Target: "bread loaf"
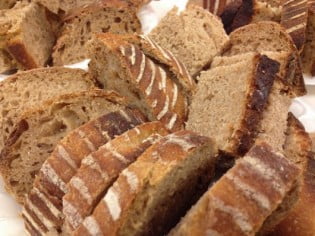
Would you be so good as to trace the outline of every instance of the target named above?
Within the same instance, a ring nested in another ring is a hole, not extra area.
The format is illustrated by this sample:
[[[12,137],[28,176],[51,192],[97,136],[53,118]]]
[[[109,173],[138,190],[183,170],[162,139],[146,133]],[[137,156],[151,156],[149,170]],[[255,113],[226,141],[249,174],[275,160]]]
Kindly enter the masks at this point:
[[[222,24],[218,18],[200,7],[191,4],[186,10],[178,14],[177,13],[178,9],[176,8],[171,11],[163,18],[159,24],[149,35],[152,39],[164,48],[170,50],[178,59],[182,61],[187,68],[190,74],[194,77],[206,66],[208,66],[212,60],[214,56],[219,55],[228,42],[228,37],[225,32]]]
[[[179,89],[178,85],[171,79],[172,75],[161,65],[148,57],[139,47],[134,44],[130,43],[118,35],[108,33],[106,34],[99,34],[95,35],[94,39],[90,44],[90,53],[91,61],[89,65],[89,70],[97,79],[103,85],[105,89],[114,90],[128,98],[130,104],[140,109],[143,113],[147,114],[150,120],[158,120],[165,124],[168,129],[173,130],[178,130],[182,128],[187,116],[187,98]]]
[[[60,67],[54,67],[52,68],[47,68],[35,69],[24,72],[20,72],[9,77],[0,83],[0,128],[1,132],[0,141],[0,149],[2,149],[6,140],[13,130],[14,125],[17,121],[19,115],[31,107],[38,106],[44,101],[60,95],[87,90],[94,87],[94,81],[90,75],[84,71],[79,69],[71,69]]]
[[[63,212],[65,216],[65,223],[70,230],[69,234],[79,226],[86,217],[92,214],[94,208],[105,194],[109,188],[117,178],[120,173],[132,163],[150,146],[164,136],[168,134],[168,132],[160,122],[153,122],[140,125],[131,130],[130,130],[110,141],[82,160],[82,164],[76,175],[72,177],[71,181],[69,183],[69,189],[63,200]],[[88,191],[83,191],[84,188]],[[83,186],[82,188],[78,186]]]
[[[225,66],[217,67],[201,73],[196,93],[193,97],[187,124],[186,128],[210,137],[214,137],[215,141],[218,143],[219,149],[234,156],[242,155],[246,153],[254,142],[258,132],[263,113],[267,104],[269,93],[279,68],[279,63],[272,60],[267,57],[256,54],[251,54],[243,61],[231,65],[227,64]]]
[[[15,196],[19,202],[23,202],[24,195],[31,189],[33,181],[43,163],[48,157],[54,149],[56,143],[66,135],[70,131],[85,123],[91,119],[96,118],[104,113],[114,111],[122,108],[121,103],[124,103],[124,99],[113,92],[106,92],[99,90],[91,90],[63,95],[58,98],[55,98],[36,109],[26,112],[20,119],[5,145],[0,157],[0,171],[4,179],[7,190]]]
[[[311,152],[311,140],[309,136],[305,131],[303,125],[291,114],[289,114],[288,123],[288,129],[285,147],[285,152],[287,157],[295,162],[302,170],[301,186],[299,191],[299,198],[296,204],[285,219],[281,221],[281,223],[274,228],[270,236],[287,236],[285,235],[296,236],[302,235],[309,236],[314,235],[315,229],[315,220],[313,216],[315,209],[314,205],[315,201],[315,160],[313,155]]]
[[[136,32],[140,34],[141,26],[136,14],[138,10],[133,5],[123,0],[115,0],[113,1],[99,1],[87,6],[73,10],[64,20],[64,25],[61,33],[54,48],[53,57],[53,61],[54,65],[61,65],[74,63],[82,60],[88,58],[87,52],[85,48],[86,44],[92,37],[92,33],[101,32],[105,33],[107,32],[111,32],[119,34],[130,33]]]
[[[261,229],[264,222],[266,223],[283,201],[286,195],[295,187],[299,173],[299,169],[280,154],[276,153],[266,144],[261,144],[254,147],[247,153],[245,157],[238,160],[233,168],[228,171],[221,179],[214,184],[188,212],[178,225],[168,234],[172,236],[183,235],[256,235]]]
[[[0,49],[5,51],[14,59],[15,63],[12,63],[10,69],[30,69],[45,66],[51,54],[52,48],[55,42],[55,36],[47,17],[45,10],[45,8],[35,3],[31,3],[29,4],[21,4],[11,9],[1,10],[0,15]],[[0,69],[0,74],[8,70],[8,68],[4,67]],[[6,59],[10,61],[10,57]]]
[[[132,164],[120,174],[117,180],[107,192],[105,196],[95,209],[92,216],[86,218],[83,223],[73,235],[165,235],[186,210],[188,206],[194,202],[207,187],[213,173],[213,167],[216,159],[217,151],[211,139],[195,134],[189,131],[181,131],[169,135],[163,138],[148,149]]]
[[[230,46],[224,53],[225,56],[232,55],[236,55],[241,53],[250,52],[257,52],[262,53],[265,51],[269,51],[280,52],[285,51],[290,53],[294,56],[295,66],[295,74],[292,80],[284,81],[289,84],[295,96],[300,96],[305,95],[306,91],[303,76],[301,71],[298,52],[291,38],[279,24],[273,22],[265,21],[247,25],[236,30],[230,34]]]
[[[315,35],[315,1],[313,0],[309,0],[308,2],[309,6],[308,17],[306,35],[306,40],[304,49],[301,56],[303,64],[303,72],[308,74],[309,75],[315,76],[315,39],[314,41]]]
[[[145,117],[138,111],[133,109],[124,109],[102,115],[96,119],[92,120],[76,129],[72,131],[64,138],[59,142],[54,150],[44,163],[35,179],[33,187],[26,199],[24,205],[23,216],[27,230],[31,235],[46,234],[60,232],[63,230],[62,226],[64,221],[64,217],[62,213],[63,208],[62,199],[64,195],[68,192],[68,188],[67,184],[80,167],[82,160],[107,142],[131,128],[146,121]]]

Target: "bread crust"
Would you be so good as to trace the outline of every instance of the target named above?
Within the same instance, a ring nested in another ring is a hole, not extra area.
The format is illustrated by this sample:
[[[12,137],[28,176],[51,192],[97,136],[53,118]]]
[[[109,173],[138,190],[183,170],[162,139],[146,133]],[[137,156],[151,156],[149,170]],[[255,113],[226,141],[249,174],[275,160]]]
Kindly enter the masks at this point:
[[[134,109],[125,109],[103,115],[96,119],[91,121],[71,132],[63,139],[59,143],[49,158],[45,162],[35,180],[33,188],[27,196],[24,205],[23,216],[28,223],[30,229],[38,234],[56,231],[61,232],[64,219],[62,212],[63,208],[62,199],[64,195],[68,190],[67,184],[79,168],[82,160],[91,153],[95,151],[101,146],[122,133],[131,128],[146,121],[146,119],[142,113]],[[68,154],[68,158],[61,158],[64,152]],[[54,179],[49,173],[53,171],[56,175]]]
[[[263,143],[253,147],[244,158],[238,160],[233,168],[231,169],[205,193],[196,205],[192,207],[188,213],[170,234],[171,236],[184,235],[205,235],[209,232],[214,235],[253,235],[258,232],[265,219],[279,206],[285,196],[292,188],[295,184],[299,175],[299,169],[280,154],[274,153],[268,145]]]
[[[208,146],[208,158],[213,158],[213,165],[215,160],[216,151],[212,141],[206,137],[200,136],[190,131],[180,131],[164,137],[154,144],[141,155],[135,162],[122,172],[118,179],[108,191],[104,198],[95,209],[92,216],[86,218],[84,223],[77,229],[73,235],[95,235],[105,233],[108,235],[120,235],[122,230],[128,220],[132,220],[129,211],[135,203],[138,197],[142,192],[149,191],[150,187],[154,192],[154,186],[158,186],[173,168],[175,168],[187,159],[197,149],[202,147]],[[153,224],[151,235],[162,235],[162,231],[168,230]],[[136,184],[132,186],[130,181],[126,181],[126,172],[133,174]],[[139,209],[141,212],[148,206],[144,205]],[[131,233],[128,235],[141,234],[141,231]],[[211,167],[208,167],[207,175],[211,174]],[[179,214],[175,211],[183,211],[183,209],[177,209],[172,213]],[[116,205],[111,199],[117,199]],[[89,222],[94,222],[92,227]],[[192,192],[185,194],[188,196]],[[211,152],[209,148],[213,148]],[[168,224],[172,224],[170,221]],[[185,207],[177,205],[180,207]]]

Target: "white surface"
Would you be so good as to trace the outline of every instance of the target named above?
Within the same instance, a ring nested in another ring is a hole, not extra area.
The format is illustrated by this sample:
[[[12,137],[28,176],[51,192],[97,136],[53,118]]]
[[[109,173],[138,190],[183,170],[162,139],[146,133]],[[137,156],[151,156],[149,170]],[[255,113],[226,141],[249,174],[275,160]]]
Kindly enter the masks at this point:
[[[5,192],[2,179],[0,177],[0,236],[25,236],[23,222],[19,215],[21,209],[19,205]],[[309,132],[315,132],[315,78],[313,79],[306,77],[306,82],[308,85],[308,95],[294,100],[290,109],[302,122]],[[180,10],[183,9],[187,0],[162,0],[152,2],[147,6],[145,6],[139,14],[141,20],[143,32],[146,33],[150,32],[152,28],[156,26],[158,22],[174,5],[178,6]],[[87,70],[89,59],[84,61],[67,67],[76,68],[81,68]],[[0,75],[0,81],[7,77],[6,75]]]

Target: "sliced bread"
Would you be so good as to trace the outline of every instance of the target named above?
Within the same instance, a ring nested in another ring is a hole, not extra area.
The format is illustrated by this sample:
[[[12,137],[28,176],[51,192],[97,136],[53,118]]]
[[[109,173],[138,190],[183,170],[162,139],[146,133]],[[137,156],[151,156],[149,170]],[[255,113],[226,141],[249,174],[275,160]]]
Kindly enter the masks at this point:
[[[234,31],[230,34],[230,46],[224,53],[224,55],[236,55],[241,53],[250,52],[257,52],[262,53],[265,51],[269,51],[280,52],[285,51],[290,53],[294,56],[295,64],[295,74],[292,80],[284,81],[289,84],[296,97],[297,96],[301,96],[306,94],[306,90],[302,73],[300,68],[299,55],[297,50],[290,36],[286,33],[285,29],[278,24],[273,22],[267,21],[262,21],[256,23],[247,25],[238,29]]]
[[[119,34],[130,33],[136,32],[140,34],[141,26],[136,14],[138,9],[124,0],[115,0],[113,1],[99,1],[87,6],[72,11],[64,20],[64,25],[61,33],[54,48],[53,57],[53,61],[54,65],[61,65],[74,63],[82,60],[88,58],[87,52],[85,48],[86,44],[92,37],[92,33],[101,32],[105,33],[107,32],[111,32]]]
[[[105,34],[97,34],[90,43],[90,53],[91,61],[89,65],[89,70],[94,77],[107,89],[114,90],[128,98],[130,104],[138,108],[145,114],[147,114],[150,120],[158,120],[165,124],[169,130],[178,130],[182,128],[187,116],[187,98],[176,83],[172,80],[173,74],[169,73],[165,68],[154,60],[150,59],[137,45],[130,43],[122,37],[118,35],[109,33]]]
[[[199,235],[256,235],[261,229],[262,225],[267,222],[284,200],[286,195],[295,188],[299,172],[297,167],[283,156],[275,152],[266,143],[253,147],[245,157],[238,160],[233,168],[228,171],[219,181],[214,184],[190,210],[177,226],[171,231],[170,236]]]
[[[7,190],[15,196],[19,202],[22,202],[25,194],[31,189],[33,181],[43,163],[53,151],[57,142],[65,136],[70,131],[85,123],[91,119],[96,118],[104,113],[114,111],[122,108],[123,98],[112,92],[105,92],[101,90],[92,90],[90,91],[80,92],[63,95],[57,98],[50,100],[40,107],[26,112],[22,115],[6,143],[0,157],[0,171],[4,179]]]
[[[210,69],[201,73],[196,93],[193,97],[187,122],[186,129],[198,132],[206,136],[213,137],[221,150],[234,156],[243,155],[249,150],[255,139],[258,133],[258,129],[267,103],[270,91],[279,68],[279,64],[265,56],[257,54],[249,54],[246,60],[230,65],[230,64]]]
[[[44,101],[59,95],[87,90],[94,87],[95,85],[94,81],[90,75],[84,71],[79,69],[72,69],[60,67],[53,67],[51,68],[47,68],[35,69],[24,72],[20,72],[9,77],[0,83],[0,128],[1,132],[0,141],[0,149],[2,149],[6,140],[13,130],[15,124],[19,115],[31,107],[38,106]]]
[[[170,50],[177,58],[183,62],[192,76],[196,76],[204,67],[209,65],[214,56],[219,55],[228,42],[228,37],[225,32],[223,26],[218,17],[215,16],[203,8],[193,5],[189,5],[185,11],[178,13],[178,9],[176,8],[171,11],[163,18],[159,24],[149,35],[152,39],[164,48]]]
[[[32,235],[55,233],[61,233],[64,217],[62,213],[62,198],[68,190],[67,184],[80,167],[82,160],[107,142],[126,131],[146,121],[145,117],[137,110],[126,109],[108,113],[88,122],[71,132],[57,144],[54,150],[44,163],[34,181],[33,187],[24,202],[23,217],[27,231]]]
[[[189,131],[181,131],[169,135],[161,139],[144,152],[138,159],[120,174],[117,180],[107,192],[102,200],[95,209],[92,216],[87,217],[79,228],[75,231],[74,235],[165,235],[172,226],[178,221],[189,205],[193,203],[206,189],[213,174],[213,170],[216,159],[217,151],[213,142],[208,138],[196,134]]]
[[[297,203],[286,217],[280,224],[275,227],[269,235],[272,236],[299,236],[301,235],[310,236],[314,235],[315,229],[315,220],[313,216],[315,209],[315,161],[314,156],[311,152],[311,140],[309,136],[305,131],[303,125],[291,114],[289,114],[288,123],[287,139],[284,148],[287,157],[295,162],[303,170],[302,175],[299,197]]]
[[[303,64],[303,72],[309,75],[315,76],[315,2],[314,0],[310,0],[308,1],[309,5],[308,19],[307,23],[306,38],[305,46],[301,56]]]
[[[0,49],[5,50],[13,58],[15,62],[12,66],[18,65],[9,69],[29,69],[45,66],[51,55],[52,49],[55,42],[55,36],[47,17],[45,8],[35,3],[31,3],[29,4],[21,4],[11,9],[0,11]],[[8,68],[0,68],[0,73],[5,72]]]
[[[68,185],[69,190],[63,199],[63,212],[65,216],[65,223],[68,229],[69,234],[79,226],[83,221],[85,217],[89,216],[102,198],[121,172],[137,159],[144,151],[163,136],[167,135],[169,133],[164,127],[162,123],[156,121],[140,125],[118,137],[107,143],[91,154],[87,157],[83,159],[82,164],[76,175],[71,180]],[[133,175],[132,174],[128,176],[132,179]],[[87,189],[87,191],[82,191],[83,189]]]

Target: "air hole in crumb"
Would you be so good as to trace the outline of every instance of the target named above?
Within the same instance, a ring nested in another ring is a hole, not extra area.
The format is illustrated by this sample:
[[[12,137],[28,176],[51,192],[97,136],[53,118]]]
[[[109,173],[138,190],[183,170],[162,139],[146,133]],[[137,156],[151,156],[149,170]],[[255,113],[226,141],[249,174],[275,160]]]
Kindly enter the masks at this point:
[[[121,22],[121,18],[119,17],[115,17],[114,22],[116,23],[120,23]]]

